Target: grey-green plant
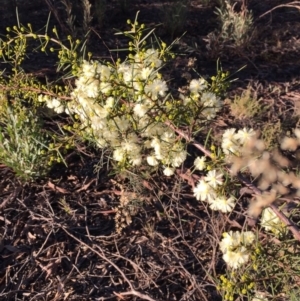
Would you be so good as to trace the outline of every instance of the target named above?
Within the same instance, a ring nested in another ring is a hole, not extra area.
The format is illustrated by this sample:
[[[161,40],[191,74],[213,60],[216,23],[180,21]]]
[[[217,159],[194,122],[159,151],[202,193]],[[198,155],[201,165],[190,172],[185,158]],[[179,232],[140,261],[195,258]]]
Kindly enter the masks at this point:
[[[74,39],[75,38],[81,36],[86,36],[90,29],[91,23],[93,19],[92,10],[92,6],[89,0],[82,0],[74,2],[67,0],[60,0],[64,6],[66,14],[66,16],[64,19],[68,27],[68,31]],[[50,7],[54,13],[54,15],[59,22],[59,24],[64,25],[61,22],[59,13],[57,9],[50,3]],[[96,7],[99,2],[100,1],[96,1]],[[97,12],[97,10],[94,11]],[[99,0],[102,1],[104,0]]]
[[[82,26],[83,28],[84,34],[87,34],[89,30],[89,28],[93,18],[91,11],[92,6],[89,0],[82,0],[83,16],[83,22]]]
[[[74,12],[73,5],[70,0],[61,0],[61,1],[65,8],[66,14],[66,16],[65,21],[67,25],[72,36],[77,36],[78,31],[76,26],[75,23],[76,19],[76,15]]]
[[[54,160],[55,152],[50,150],[50,146],[53,141],[52,137],[44,130],[43,130],[41,121],[37,116],[34,111],[21,104],[21,101],[17,99],[8,100],[5,94],[2,92],[0,96],[0,162],[8,166],[15,172],[17,176],[23,180],[28,181],[46,176],[46,175],[51,167],[51,160]]]
[[[221,1],[220,6],[216,8],[215,12],[218,18],[219,24],[219,29],[216,30],[208,35],[206,40],[208,43],[208,47],[211,49],[216,46],[216,42],[221,51],[222,46],[228,46],[238,51],[239,51],[248,46],[252,39],[254,32],[253,15],[251,11],[247,7],[244,2],[239,10],[236,9],[237,2],[230,0]]]

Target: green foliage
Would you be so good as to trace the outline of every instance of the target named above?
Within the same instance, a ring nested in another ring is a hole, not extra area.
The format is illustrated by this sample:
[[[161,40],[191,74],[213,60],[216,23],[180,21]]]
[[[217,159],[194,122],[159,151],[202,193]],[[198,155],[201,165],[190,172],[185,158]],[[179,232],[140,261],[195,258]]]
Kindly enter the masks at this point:
[[[20,105],[20,101],[17,99],[12,100],[10,104],[6,97],[2,92],[0,103],[0,161],[13,169],[17,176],[26,181],[45,176],[51,167],[50,163],[55,154],[53,151],[49,151],[49,145],[52,141],[51,137],[43,131],[41,123],[36,114],[24,106]]]
[[[253,28],[253,19],[251,11],[248,10],[246,6],[242,7],[240,12],[235,11],[235,6],[237,4],[229,0],[224,0],[224,8],[217,8],[216,12],[219,18],[221,25],[221,37],[223,38],[224,42],[228,41],[232,41],[235,46],[240,47],[245,46],[249,43],[251,36]]]
[[[128,49],[130,53],[124,63],[119,60],[114,64],[110,62],[98,62],[90,60],[91,54],[87,53],[88,60],[84,60],[85,50],[83,46],[79,49],[81,42],[68,35],[67,39],[70,46],[65,46],[60,40],[57,30],[53,28],[53,38],[48,33],[48,23],[44,35],[34,33],[30,24],[24,26],[19,23],[11,28],[7,28],[8,33],[5,40],[0,40],[0,47],[2,59],[11,66],[13,73],[6,78],[2,77],[2,86],[9,96],[18,99],[26,100],[28,105],[35,107],[44,104],[58,114],[65,112],[70,115],[73,122],[72,127],[66,125],[60,128],[62,133],[74,134],[84,140],[88,139],[100,148],[109,148],[113,153],[113,158],[117,161],[120,168],[128,168],[132,165],[140,165],[145,158],[150,166],[157,166],[161,161],[168,175],[174,173],[174,168],[180,165],[187,155],[184,142],[176,138],[174,131],[167,123],[171,121],[173,125],[178,126],[192,124],[191,132],[198,132],[197,126],[212,119],[221,106],[219,97],[228,86],[227,75],[220,69],[210,84],[203,79],[191,81],[191,94],[181,95],[179,99],[167,93],[168,88],[159,71],[167,59],[174,57],[170,50],[172,45],[168,47],[154,35],[153,30],[147,30],[143,24],[139,25],[136,17],[134,22],[127,22],[132,29],[121,33],[130,39]],[[58,56],[58,70],[65,73],[64,77],[77,76],[75,86],[59,84],[44,85],[25,74],[21,67],[26,54],[29,49],[30,39],[40,41],[39,49],[45,53],[49,50]],[[168,136],[161,139],[161,133]],[[149,150],[149,142],[154,151]],[[66,6],[71,4],[66,0]],[[106,130],[109,135],[105,136]]]
[[[173,40],[176,35],[179,35],[183,33],[187,18],[188,11],[189,5],[189,0],[174,0],[172,1],[171,1],[167,4],[162,4],[162,15],[163,25],[166,31],[172,40]]]
[[[260,295],[268,298],[263,300],[278,300],[279,296],[288,292],[292,289],[292,294],[297,294],[297,284],[300,274],[300,264],[299,259],[300,251],[296,241],[288,239],[288,237],[283,238],[279,241],[273,237],[269,237],[262,245],[258,239],[253,246],[252,251],[251,260],[244,266],[240,269],[232,270],[227,270],[226,275],[221,275],[218,281],[218,288],[225,300],[243,300],[246,296],[248,301],[256,295]]]

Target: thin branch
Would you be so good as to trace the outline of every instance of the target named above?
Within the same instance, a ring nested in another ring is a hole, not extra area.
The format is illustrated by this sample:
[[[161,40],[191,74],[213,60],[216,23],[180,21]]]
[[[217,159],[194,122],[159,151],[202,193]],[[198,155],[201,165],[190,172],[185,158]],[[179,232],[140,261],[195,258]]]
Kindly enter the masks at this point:
[[[65,26],[61,21],[61,19],[56,8],[51,1],[52,0],[45,0],[46,4],[47,4],[49,9],[54,15],[61,28],[64,33],[68,33],[68,29]]]
[[[155,301],[155,300],[148,296],[140,293],[134,290],[132,290],[132,291],[120,293],[118,293],[118,295],[123,296],[133,295],[145,300],[151,301]]]
[[[258,17],[261,18],[266,15],[270,13],[276,9],[280,8],[281,7],[285,7],[298,8],[296,9],[300,10],[300,3],[299,1],[295,1],[287,4],[282,4],[275,7],[271,9]]]
[[[212,153],[209,151],[202,145],[196,142],[188,135],[173,125],[170,121],[166,121],[165,124],[175,131],[178,134],[188,142],[190,143],[203,152],[206,156],[211,157],[212,157]]]

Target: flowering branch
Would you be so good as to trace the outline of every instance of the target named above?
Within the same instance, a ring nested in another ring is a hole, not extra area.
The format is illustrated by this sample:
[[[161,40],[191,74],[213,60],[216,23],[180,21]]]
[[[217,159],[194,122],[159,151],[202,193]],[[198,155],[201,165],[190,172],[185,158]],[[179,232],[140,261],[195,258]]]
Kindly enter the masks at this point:
[[[168,121],[164,123],[167,125],[188,142],[190,143],[203,152],[204,154],[212,159],[214,159],[214,158],[211,152],[207,150],[204,146],[197,142],[187,134],[175,127],[171,122]],[[281,212],[278,209],[274,204],[270,204],[269,206],[275,213],[279,218],[289,229],[293,234],[295,239],[299,240],[300,242],[300,231],[298,227],[294,224]],[[262,191],[254,185],[240,173],[236,175],[240,182],[241,182],[254,192],[254,194],[258,195],[262,195]],[[232,171],[228,167],[226,168],[228,172],[232,173]]]

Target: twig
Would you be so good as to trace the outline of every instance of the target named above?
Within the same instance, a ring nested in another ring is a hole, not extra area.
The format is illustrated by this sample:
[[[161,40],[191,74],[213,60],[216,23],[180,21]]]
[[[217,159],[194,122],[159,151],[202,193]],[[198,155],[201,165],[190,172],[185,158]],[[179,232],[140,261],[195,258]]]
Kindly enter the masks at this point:
[[[6,198],[0,205],[0,211],[10,202],[14,201],[20,192],[21,190],[21,188],[15,188],[15,189],[11,195]]]
[[[132,290],[128,292],[118,293],[118,295],[124,296],[129,295],[133,295],[145,300],[151,301],[155,301],[155,300],[148,296],[140,293],[134,290]]]
[[[57,10],[51,1],[52,0],[45,0],[46,4],[47,4],[49,9],[54,15],[62,30],[65,34],[68,33],[68,30],[61,21],[61,19],[57,11]]]
[[[113,57],[110,49],[102,38],[96,30],[95,30],[92,26],[91,31],[93,31],[102,42],[103,44],[106,48],[110,54],[110,58],[115,65],[116,63]]]
[[[22,90],[35,92],[38,93],[43,93],[43,94],[55,97],[57,97],[57,94],[50,91],[44,91],[40,89],[29,87],[22,87]],[[8,87],[5,85],[0,84],[1,91],[2,90],[7,90],[9,91],[15,88],[16,90],[21,89],[17,86],[12,87]],[[68,96],[59,96],[60,99],[67,100],[72,100],[72,97]]]
[[[72,234],[64,227],[59,224],[57,224],[64,232],[79,243],[83,245],[89,249],[101,258],[106,261],[117,270],[128,284],[131,290],[127,292],[119,293],[118,294],[123,296],[130,295],[134,295],[145,300],[152,301],[156,301],[150,297],[135,290],[132,284],[121,269],[112,261],[104,255],[103,251],[99,248],[102,252],[102,254],[81,240]]]
[[[165,124],[175,131],[177,133],[188,142],[190,143],[203,152],[206,156],[211,157],[212,157],[212,153],[205,148],[205,147],[200,144],[196,142],[188,135],[174,126],[170,121],[166,121]]]
[[[295,1],[287,4],[282,4],[275,7],[271,9],[258,17],[261,18],[266,15],[270,13],[274,10],[281,7],[287,7],[298,8],[296,9],[300,10],[300,3],[299,1]]]

